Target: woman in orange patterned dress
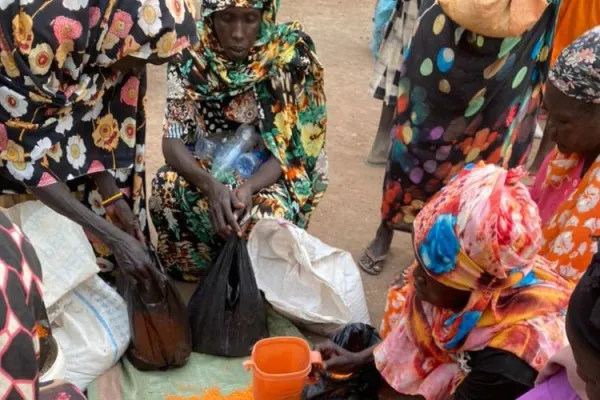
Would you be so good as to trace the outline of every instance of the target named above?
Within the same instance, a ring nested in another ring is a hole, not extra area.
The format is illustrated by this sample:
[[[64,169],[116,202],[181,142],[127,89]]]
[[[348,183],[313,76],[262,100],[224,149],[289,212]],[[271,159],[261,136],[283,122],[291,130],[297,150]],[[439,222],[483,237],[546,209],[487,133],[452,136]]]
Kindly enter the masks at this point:
[[[600,26],[586,33],[563,51],[551,72],[545,100],[549,112],[550,134],[557,147],[545,160],[536,177],[532,190],[532,196],[539,206],[544,225],[544,244],[540,253],[553,263],[556,270],[566,278],[577,281],[587,268],[598,248],[593,238],[600,235],[600,42]]]

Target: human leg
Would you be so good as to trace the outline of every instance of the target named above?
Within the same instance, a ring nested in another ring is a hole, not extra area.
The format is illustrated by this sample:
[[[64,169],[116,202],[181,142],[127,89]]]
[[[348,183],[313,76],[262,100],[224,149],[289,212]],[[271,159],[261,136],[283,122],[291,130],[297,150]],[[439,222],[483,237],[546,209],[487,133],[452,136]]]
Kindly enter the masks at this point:
[[[393,127],[394,121],[394,113],[395,107],[392,105],[388,105],[383,103],[378,130],[370,152],[367,158],[367,163],[374,165],[383,165],[387,163],[387,158],[389,150],[390,137],[390,133]]]

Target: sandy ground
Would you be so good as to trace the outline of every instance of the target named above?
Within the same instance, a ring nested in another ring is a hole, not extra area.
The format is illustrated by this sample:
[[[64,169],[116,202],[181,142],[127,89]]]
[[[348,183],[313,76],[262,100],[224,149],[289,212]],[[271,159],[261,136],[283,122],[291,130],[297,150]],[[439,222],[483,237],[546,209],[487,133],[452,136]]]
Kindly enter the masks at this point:
[[[370,46],[374,0],[282,0],[282,10],[278,21],[299,20],[316,43],[319,56],[325,68],[329,115],[327,146],[330,164],[330,186],[327,194],[313,216],[309,231],[328,244],[349,251],[357,258],[372,239],[379,222],[379,212],[384,168],[376,168],[366,165],[365,160],[376,132],[381,104],[370,96],[368,89],[373,67]],[[386,288],[396,273],[411,263],[412,257],[409,235],[397,232],[385,270],[378,278],[363,274],[363,280],[373,324],[378,327],[385,305]],[[148,163],[148,178],[164,163],[160,146],[164,97],[165,75],[163,68],[153,67],[150,71],[150,108],[147,145]]]

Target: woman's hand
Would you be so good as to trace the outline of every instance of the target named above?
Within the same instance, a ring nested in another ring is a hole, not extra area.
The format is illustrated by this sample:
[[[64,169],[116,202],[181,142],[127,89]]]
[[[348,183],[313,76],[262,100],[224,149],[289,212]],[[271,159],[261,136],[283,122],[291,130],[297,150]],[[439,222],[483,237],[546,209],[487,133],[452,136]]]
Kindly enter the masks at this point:
[[[353,353],[331,342],[327,342],[317,346],[317,350],[321,353],[324,363],[324,367],[327,372],[342,374],[346,374],[355,372],[365,365],[367,361],[363,360],[362,353]]]
[[[232,191],[233,196],[235,212],[234,213],[237,220],[246,213],[251,213],[253,204],[253,199],[252,201],[253,194],[251,189],[249,185],[243,184]],[[244,225],[241,228],[244,232],[246,227],[250,221]]]
[[[139,241],[133,236],[123,231],[118,231],[119,233],[110,239],[108,246],[114,254],[118,266],[125,274],[134,278],[139,282],[142,282],[150,277],[150,269],[155,267],[149,254],[146,244]]]
[[[210,208],[210,219],[213,229],[218,235],[224,239],[227,239],[234,232],[239,235],[241,235],[241,230],[237,222],[237,219],[234,213],[234,206],[240,204],[234,198],[231,190],[221,183],[216,181],[214,181],[210,186],[207,194]]]
[[[146,244],[146,239],[142,231],[138,220],[134,215],[130,207],[125,200],[122,198],[110,205],[105,207],[106,214],[114,225],[135,238],[142,244]]]
[[[119,267],[129,274],[141,280],[150,275],[149,269],[154,267],[145,244],[140,243],[136,238],[118,228],[86,207],[73,196],[65,185],[60,182],[42,187],[30,187],[29,190],[41,201],[55,211],[80,225],[105,244],[113,253]]]

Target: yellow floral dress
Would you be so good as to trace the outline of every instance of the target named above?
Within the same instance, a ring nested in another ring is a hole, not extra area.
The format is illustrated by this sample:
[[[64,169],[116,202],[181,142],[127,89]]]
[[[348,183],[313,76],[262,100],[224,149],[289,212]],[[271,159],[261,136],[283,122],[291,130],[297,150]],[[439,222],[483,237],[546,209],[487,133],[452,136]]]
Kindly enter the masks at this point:
[[[322,67],[316,55],[313,42],[297,23],[282,25],[274,23],[279,1],[245,0],[205,0],[202,5],[204,19],[198,23],[199,45],[183,53],[179,61],[169,66],[165,137],[183,141],[192,150],[198,138],[235,130],[242,124],[252,124],[256,126],[268,155],[278,160],[282,169],[282,177],[277,183],[254,194],[252,215],[253,221],[267,217],[282,217],[303,228],[307,227],[312,212],[324,194],[328,184],[325,144],[327,116]],[[212,230],[209,215],[209,205],[206,197],[169,166],[160,169],[153,183],[153,194],[150,200],[150,213],[158,232],[158,253],[168,271],[176,278],[195,282],[204,275],[220,251],[223,242]],[[263,13],[261,32],[245,63],[233,63],[226,59],[212,29],[212,13],[229,7],[248,7],[261,9]],[[233,188],[243,182],[235,172],[223,182]],[[197,161],[202,168],[210,169],[211,165],[206,161]]]

